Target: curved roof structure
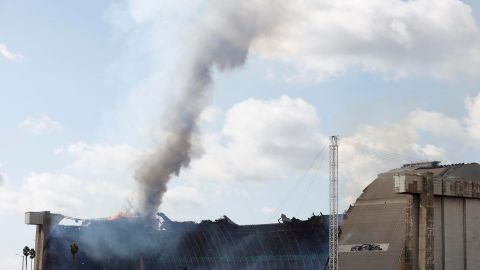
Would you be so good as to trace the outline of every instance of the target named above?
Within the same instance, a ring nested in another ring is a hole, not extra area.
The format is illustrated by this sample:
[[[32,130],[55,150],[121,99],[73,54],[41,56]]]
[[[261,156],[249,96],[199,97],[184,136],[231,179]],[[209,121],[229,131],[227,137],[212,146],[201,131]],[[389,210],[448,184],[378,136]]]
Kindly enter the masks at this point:
[[[480,220],[473,220],[464,209],[471,209],[476,216],[480,215],[480,165],[476,163],[443,165],[438,162],[425,162],[423,163],[407,164],[401,167],[379,175],[372,183],[365,188],[353,207],[345,214],[340,237],[339,269],[345,270],[380,269],[416,269],[429,264],[434,265],[436,269],[477,269],[480,265],[464,268],[475,256],[467,256],[469,249],[467,235],[478,234],[480,230],[470,231],[463,227],[480,227]],[[445,261],[446,256],[461,252],[457,261],[453,262]],[[358,251],[365,244],[378,246],[379,249]],[[431,188],[426,188],[427,178],[431,178]],[[432,197],[432,205],[427,205],[427,195]],[[426,267],[421,269],[434,269]],[[427,234],[430,229],[431,235]]]

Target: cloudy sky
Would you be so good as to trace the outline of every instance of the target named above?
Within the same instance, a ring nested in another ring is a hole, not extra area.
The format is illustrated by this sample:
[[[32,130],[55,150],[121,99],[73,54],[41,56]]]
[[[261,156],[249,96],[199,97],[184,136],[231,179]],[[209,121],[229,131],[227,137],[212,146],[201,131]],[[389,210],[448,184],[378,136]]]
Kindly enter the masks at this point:
[[[81,1],[74,3],[56,0],[40,1],[0,1],[0,243],[0,269],[18,269],[21,259],[15,255],[25,245],[33,245],[34,228],[23,224],[24,211],[48,210],[82,218],[108,216],[135,206],[138,193],[134,173],[166,136],[162,120],[170,113],[165,109],[178,92],[178,82],[186,78],[181,65],[193,54],[206,46],[218,53],[235,54],[227,47],[233,43],[244,50],[232,69],[217,62],[213,69],[213,84],[208,96],[208,105],[199,118],[200,129],[194,138],[191,164],[170,181],[160,210],[176,220],[215,219],[225,214],[240,224],[275,222],[280,213],[305,218],[313,213],[328,213],[328,135],[337,134],[341,137],[340,154],[341,208],[345,208],[378,173],[411,161],[438,160],[449,163],[478,161],[480,134],[480,36],[479,27],[480,5],[476,1],[440,0],[380,0],[358,1],[310,0],[249,0],[245,1],[197,0],[160,1],[156,0]]]

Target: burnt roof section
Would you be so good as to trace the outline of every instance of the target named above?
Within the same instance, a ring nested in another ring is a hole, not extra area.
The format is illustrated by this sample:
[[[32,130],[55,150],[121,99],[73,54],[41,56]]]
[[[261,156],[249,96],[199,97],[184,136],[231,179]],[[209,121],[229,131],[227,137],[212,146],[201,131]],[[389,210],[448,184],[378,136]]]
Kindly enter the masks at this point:
[[[463,163],[447,164],[443,165],[438,161],[428,161],[430,162],[425,162],[406,164],[399,168],[394,169],[387,172],[387,174],[396,173],[405,173],[409,172],[414,173],[419,173],[432,172],[436,178],[448,179],[449,178],[454,178],[472,181],[480,181],[480,165],[477,163]]]
[[[439,167],[441,162],[439,161],[428,161],[426,162],[422,162],[405,164],[400,168],[435,168]]]
[[[197,269],[201,270],[220,269],[304,269],[309,270],[322,269],[328,259],[328,216],[314,215],[306,220],[291,218],[288,222],[254,225],[238,225],[225,216],[214,221],[206,220],[198,223],[173,221],[163,214],[159,213],[163,222],[158,230],[147,224],[143,224],[141,218],[121,217],[114,220],[93,220],[86,226],[56,226],[47,243],[47,270],[68,269],[71,265],[69,245],[74,241],[81,248],[75,259],[82,263],[83,269],[95,270],[112,269],[120,270],[143,269]]]
[[[476,181],[480,182],[480,165],[477,163],[461,163],[441,165],[438,161],[433,161],[431,162],[426,162],[406,164],[399,168],[393,169],[384,173],[380,173],[374,181],[364,188],[361,195],[357,198],[357,202],[366,199],[372,199],[401,198],[404,194],[398,194],[393,191],[393,174],[420,174],[428,172],[433,173],[434,178],[444,180],[451,179],[471,181]]]
[[[424,162],[408,163],[403,165],[399,168],[394,169],[388,172],[399,172],[415,170],[422,169],[431,169],[442,168],[441,162],[439,161],[428,161]]]

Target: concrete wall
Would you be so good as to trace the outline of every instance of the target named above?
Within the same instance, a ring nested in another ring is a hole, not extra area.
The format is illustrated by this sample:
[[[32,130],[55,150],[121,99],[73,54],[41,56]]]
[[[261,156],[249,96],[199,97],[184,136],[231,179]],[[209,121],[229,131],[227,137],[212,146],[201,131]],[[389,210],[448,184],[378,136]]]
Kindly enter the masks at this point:
[[[463,198],[456,198],[444,197],[444,220],[443,224],[444,228],[444,261],[445,269],[453,269],[460,270],[464,269],[464,235]]]
[[[435,251],[435,270],[464,269],[469,270],[480,269],[480,200],[476,199],[465,198],[441,197],[435,197],[435,243],[434,247]]]
[[[466,250],[466,265],[468,270],[473,269],[480,269],[480,200],[476,199],[465,199],[465,228],[466,236],[465,234],[466,244],[465,242]]]
[[[353,218],[347,221],[342,228],[358,240],[354,243],[366,242],[393,243],[393,237],[383,237],[381,242],[378,238],[378,232],[386,231],[382,226],[392,226],[385,221],[392,219],[371,204],[385,199],[385,206],[389,206],[388,202],[393,197],[387,189],[392,185],[393,194],[404,194],[410,196],[407,203],[403,205],[404,209],[405,222],[404,231],[396,229],[394,234],[405,234],[399,269],[418,270],[426,269],[445,270],[475,270],[480,269],[480,164],[459,165],[436,168],[412,169],[401,169],[379,175],[377,179],[365,189],[352,211]],[[345,252],[341,257],[341,267],[348,263],[349,269],[396,269],[380,263],[379,259],[372,253],[351,253]],[[433,173],[433,185],[423,185],[424,179]],[[434,195],[432,203],[432,196],[424,196],[432,190]],[[386,253],[381,252],[377,256],[388,257]],[[426,208],[425,199],[430,199]],[[388,176],[391,182],[387,183]]]
[[[442,197],[435,197],[434,208],[434,228],[435,232],[434,241],[434,264],[435,270],[444,270],[443,263],[443,212]]]
[[[434,210],[434,256],[435,270],[449,270],[451,269],[460,270],[464,269],[469,270],[480,269],[480,200],[468,198],[458,198],[437,196],[439,197],[435,197]]]
[[[394,175],[394,192],[402,194],[411,194],[414,198],[407,210],[405,265],[406,269],[467,270],[480,269],[480,181],[474,181],[470,179],[476,179],[478,172],[473,173],[466,173],[434,179],[433,186],[424,186],[427,177],[427,173],[419,174]],[[424,221],[431,221],[426,214],[425,199],[429,197],[425,195],[433,189],[435,196],[433,202],[433,224],[429,225]],[[433,254],[433,268],[431,262],[432,256],[427,253]],[[420,204],[416,202],[420,197]],[[430,236],[430,243],[426,242]],[[475,169],[480,169],[477,164]],[[431,237],[433,234],[433,242]]]

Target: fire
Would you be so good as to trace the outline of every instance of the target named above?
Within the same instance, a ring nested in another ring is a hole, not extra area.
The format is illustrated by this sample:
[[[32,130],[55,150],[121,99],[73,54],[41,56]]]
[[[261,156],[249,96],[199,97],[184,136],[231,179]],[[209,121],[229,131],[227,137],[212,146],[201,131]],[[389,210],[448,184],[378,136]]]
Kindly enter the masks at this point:
[[[107,220],[112,221],[119,220],[117,219],[130,217],[132,216],[129,212],[125,211],[122,211],[114,215],[107,218]]]

